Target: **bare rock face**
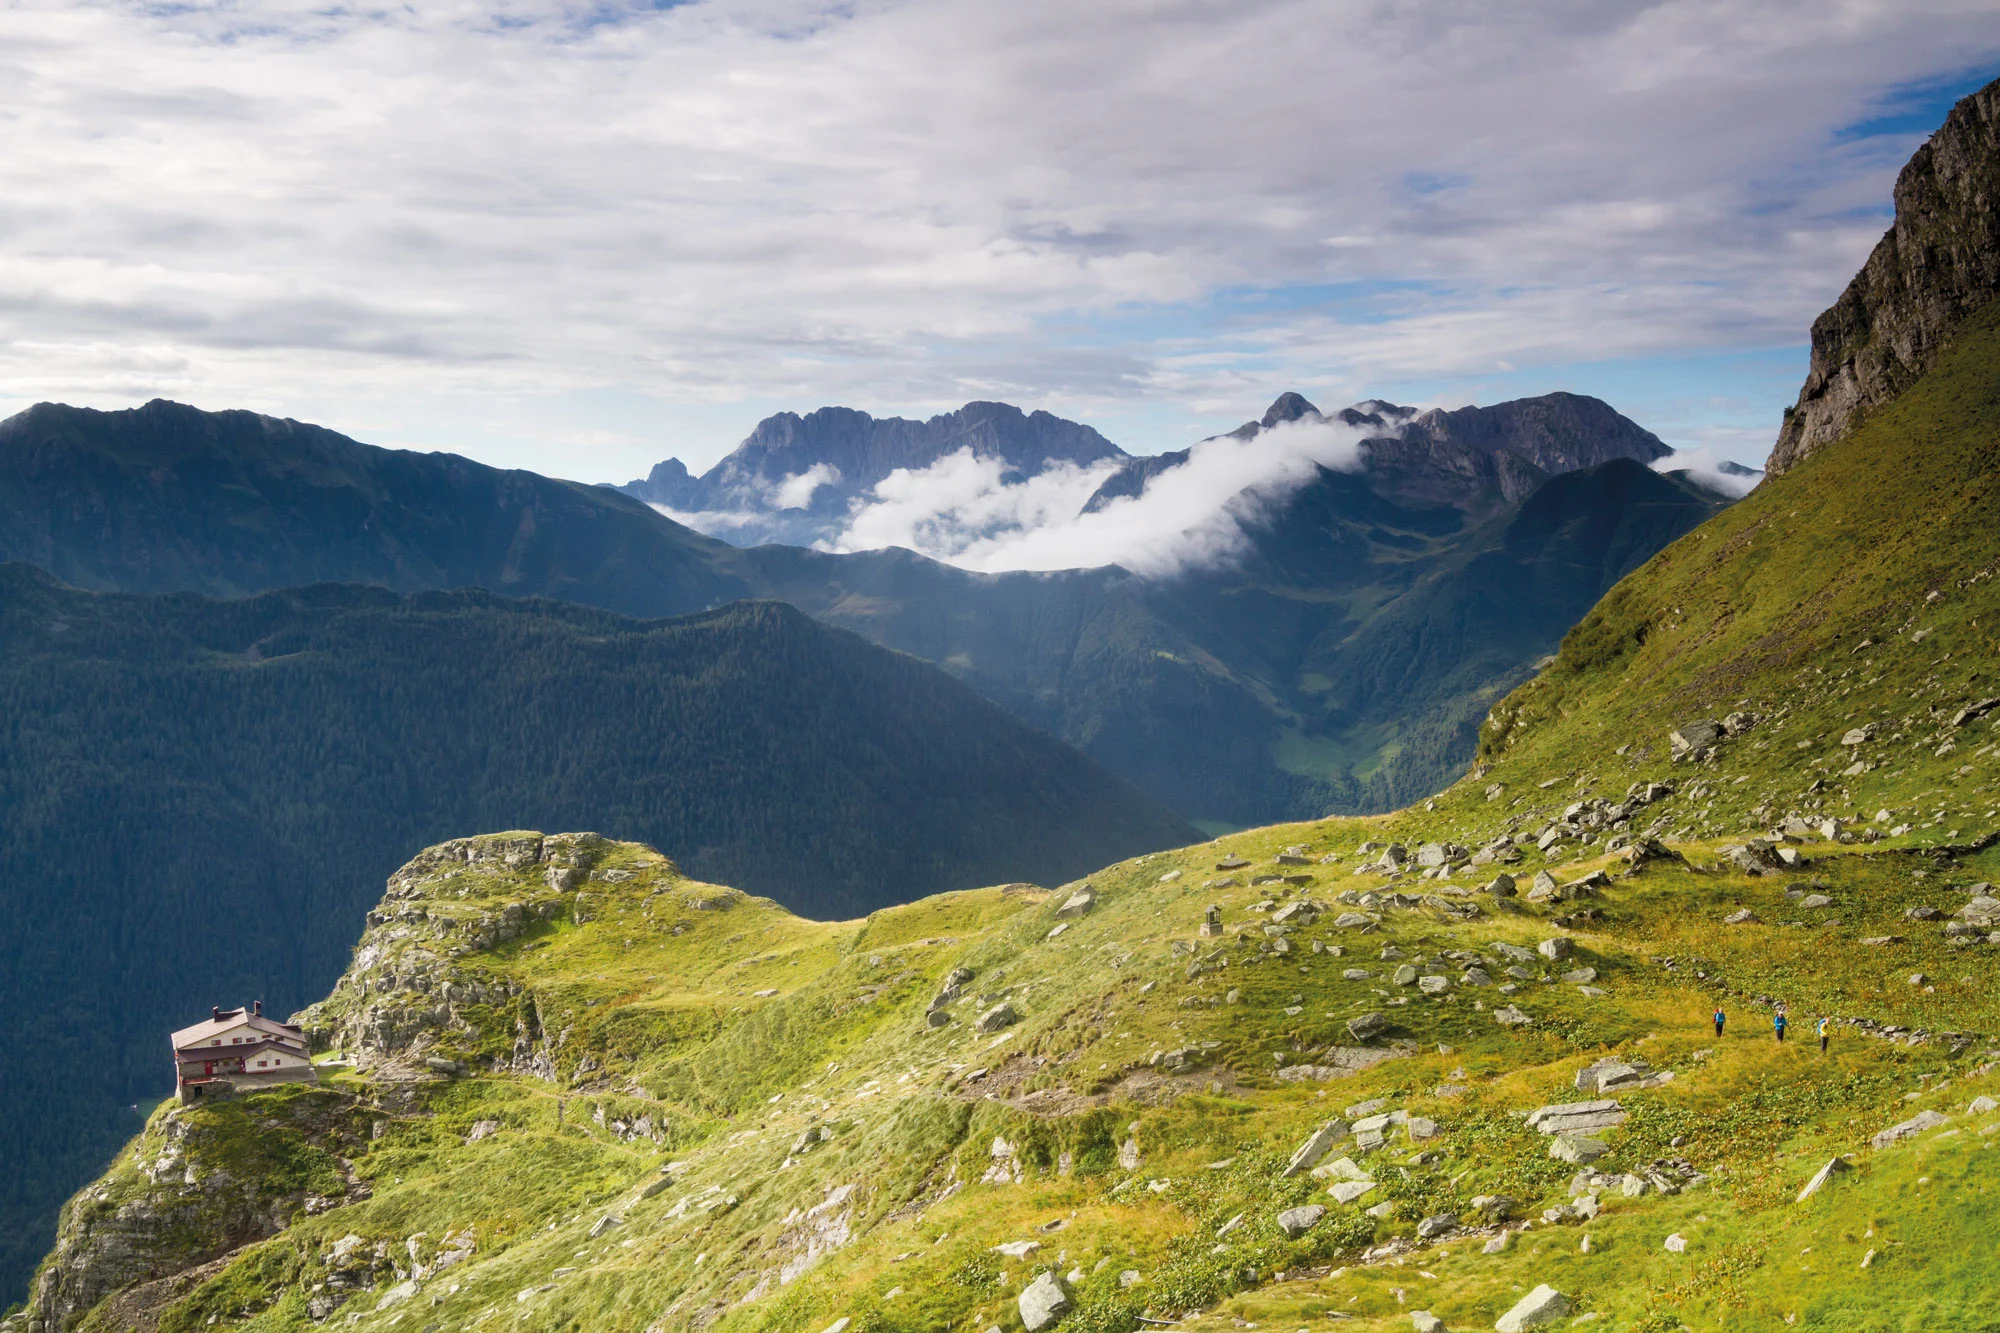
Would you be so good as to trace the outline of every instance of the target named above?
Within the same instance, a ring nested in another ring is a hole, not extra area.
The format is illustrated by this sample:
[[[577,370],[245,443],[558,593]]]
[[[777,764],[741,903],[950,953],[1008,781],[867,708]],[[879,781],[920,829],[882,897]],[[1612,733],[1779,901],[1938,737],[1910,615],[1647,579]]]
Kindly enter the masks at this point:
[[[1838,300],[1813,325],[1810,369],[1796,405],[1787,415],[1766,467],[1769,474],[1779,474],[1847,433],[1869,410],[1892,400],[1930,367],[1960,320],[1985,305],[2000,288],[2000,119],[2000,81],[1960,101],[1931,140],[1912,156],[1895,183],[1895,222]]]

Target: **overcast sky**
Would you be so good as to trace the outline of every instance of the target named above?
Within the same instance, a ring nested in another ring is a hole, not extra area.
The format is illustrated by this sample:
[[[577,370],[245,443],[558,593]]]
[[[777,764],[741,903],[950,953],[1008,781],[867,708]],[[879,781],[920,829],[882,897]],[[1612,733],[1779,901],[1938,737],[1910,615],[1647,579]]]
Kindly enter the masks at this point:
[[[1447,407],[1563,388],[1602,395],[1676,445],[1707,444],[1758,462],[1803,372],[1805,332],[1885,227],[1893,173],[1957,97],[2000,71],[2000,4],[1911,0],[1669,0],[1657,4],[1286,0],[709,2],[676,6],[415,3],[346,9],[313,3],[24,3],[0,5],[0,411],[45,398],[109,408],[160,396],[310,419],[375,443],[441,449],[587,480],[626,479],[672,453],[700,469],[772,411],[835,404],[916,416],[991,397],[1087,420],[1135,452],[1176,447],[1252,416],[1288,387],[1330,407],[1370,395]]]

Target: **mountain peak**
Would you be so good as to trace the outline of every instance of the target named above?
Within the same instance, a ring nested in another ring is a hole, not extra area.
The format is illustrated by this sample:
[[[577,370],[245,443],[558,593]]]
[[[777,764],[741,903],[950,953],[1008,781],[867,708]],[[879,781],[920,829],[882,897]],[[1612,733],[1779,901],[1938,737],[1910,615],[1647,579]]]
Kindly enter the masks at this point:
[[[1287,391],[1274,400],[1261,419],[1260,424],[1266,430],[1278,424],[1307,418],[1319,419],[1321,415],[1318,409],[1306,398],[1295,392]]]
[[[2000,92],[1999,80],[1959,101],[1934,136],[1914,154],[1899,175],[1894,189],[1895,221],[1837,301],[1813,323],[1811,364],[1796,404],[1787,411],[1766,469],[1775,476],[1847,433],[1868,412],[1887,403],[1924,373],[1947,344],[1957,324],[2000,292]]]

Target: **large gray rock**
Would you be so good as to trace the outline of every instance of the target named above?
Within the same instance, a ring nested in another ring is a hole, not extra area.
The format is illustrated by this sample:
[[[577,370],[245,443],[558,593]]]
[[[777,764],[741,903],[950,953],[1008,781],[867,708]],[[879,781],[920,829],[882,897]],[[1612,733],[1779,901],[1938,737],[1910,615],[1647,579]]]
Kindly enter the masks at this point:
[[[1311,1229],[1327,1213],[1325,1207],[1315,1204],[1309,1204],[1286,1210],[1277,1215],[1276,1222],[1289,1238],[1295,1239]]]
[[[1599,1099],[1585,1102],[1544,1106],[1530,1113],[1526,1121],[1527,1126],[1545,1134],[1586,1133],[1623,1124],[1627,1117],[1620,1103],[1614,1099]]]
[[[1333,1146],[1350,1135],[1350,1125],[1345,1120],[1335,1119],[1319,1127],[1300,1144],[1281,1174],[1286,1179],[1312,1170]]]
[[[1095,893],[1088,885],[1068,898],[1058,911],[1057,916],[1067,918],[1075,918],[1084,916],[1092,909],[1096,900]]]
[[[1702,719],[1685,723],[1670,732],[1668,737],[1672,755],[1677,758],[1713,746],[1723,733],[1719,723],[1712,719]]]
[[[1926,1110],[1913,1117],[1877,1133],[1871,1141],[1873,1147],[1880,1150],[1906,1139],[1911,1138],[1929,1129],[1948,1123],[1949,1117],[1934,1110]]]
[[[1569,1298],[1551,1286],[1544,1284],[1537,1286],[1497,1320],[1495,1326],[1497,1333],[1520,1333],[1552,1324],[1568,1316],[1573,1308]]]
[[[1439,1317],[1428,1311],[1418,1311],[1410,1313],[1414,1333],[1447,1333],[1446,1325]]]
[[[1377,1011],[1360,1015],[1348,1021],[1347,1028],[1352,1038],[1358,1041],[1367,1041],[1377,1037],[1388,1031],[1391,1025],[1386,1016]]]
[[[1848,1172],[1853,1168],[1841,1157],[1833,1157],[1810,1178],[1797,1197],[1797,1202],[1803,1202],[1818,1192],[1834,1175]]]
[[[1608,1145],[1596,1138],[1577,1133],[1561,1133],[1554,1136],[1549,1151],[1551,1158],[1572,1164],[1587,1165],[1605,1156],[1609,1150]]]
[[[1605,1057],[1585,1067],[1576,1074],[1574,1085],[1578,1092],[1599,1093],[1639,1085],[1653,1073],[1652,1067],[1645,1061],[1636,1059],[1628,1061]],[[1564,981],[1587,982],[1594,979],[1594,971],[1591,977],[1582,977],[1575,973],[1565,975]]]
[[[1017,1301],[1021,1319],[1028,1333],[1040,1333],[1054,1326],[1070,1309],[1070,1299],[1056,1275],[1045,1271],[1023,1289]]]
[[[1424,1218],[1418,1223],[1417,1234],[1421,1239],[1432,1239],[1456,1230],[1459,1226],[1459,1218],[1454,1214],[1439,1214]]]
[[[1558,937],[1541,941],[1537,946],[1537,954],[1550,961],[1560,961],[1571,956],[1575,947],[1570,939]]]
[[[1010,1003],[1003,1002],[994,1006],[980,1015],[975,1023],[975,1031],[982,1034],[997,1031],[1020,1021],[1020,1016]]]
[[[1340,1180],[1329,1188],[1328,1193],[1340,1203],[1345,1204],[1354,1203],[1376,1188],[1376,1181],[1364,1179],[1362,1180]]]
[[[1530,1025],[1533,1020],[1516,1006],[1509,1005],[1494,1011],[1494,1019],[1503,1026],[1518,1027]]]

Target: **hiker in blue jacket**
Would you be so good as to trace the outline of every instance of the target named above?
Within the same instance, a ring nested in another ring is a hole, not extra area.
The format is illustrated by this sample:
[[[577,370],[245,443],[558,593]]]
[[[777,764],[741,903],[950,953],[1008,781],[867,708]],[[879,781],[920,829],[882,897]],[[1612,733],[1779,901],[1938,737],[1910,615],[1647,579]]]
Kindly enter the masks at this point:
[[[1725,1011],[1718,1005],[1713,1015],[1714,1030],[1716,1038],[1720,1039],[1723,1035],[1726,1019]]]
[[[1785,1008],[1781,1005],[1776,1010],[1774,1016],[1774,1029],[1776,1040],[1780,1043],[1784,1042],[1788,1021]]]

